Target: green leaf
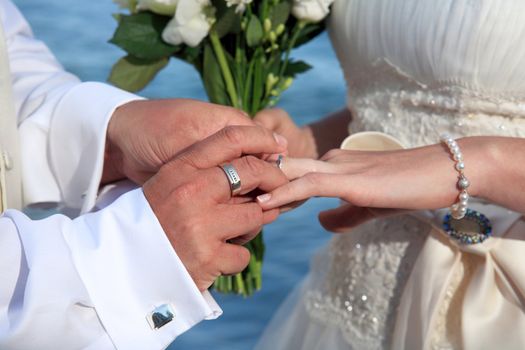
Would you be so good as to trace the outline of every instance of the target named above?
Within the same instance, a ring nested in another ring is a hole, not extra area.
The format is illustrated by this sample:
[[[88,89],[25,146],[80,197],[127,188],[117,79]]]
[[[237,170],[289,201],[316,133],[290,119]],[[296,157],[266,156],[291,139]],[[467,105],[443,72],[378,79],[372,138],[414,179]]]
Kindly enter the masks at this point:
[[[162,32],[169,21],[169,17],[154,14],[150,12],[142,12],[132,15],[121,15],[119,24],[110,42],[118,46],[134,57],[149,60],[155,60],[169,56],[179,50],[180,47],[165,43],[162,39]]]
[[[217,16],[218,20],[214,25],[212,29],[216,32],[220,39],[221,38],[230,33],[238,33],[240,30],[240,23],[241,23],[239,15],[235,13],[235,7],[230,7],[220,15]]]
[[[262,25],[259,19],[255,16],[251,16],[246,31],[246,37],[247,43],[249,47],[254,47],[260,44],[264,34]]]
[[[113,84],[118,87],[131,92],[135,92],[143,89],[156,75],[162,69],[167,65],[169,60],[168,58],[164,58],[154,61],[147,61],[131,56],[127,56],[120,59],[113,67],[108,80]]]
[[[227,94],[226,87],[224,82],[219,64],[214,54],[213,49],[209,43],[206,43],[204,47],[204,55],[202,76],[205,89],[207,93],[208,97],[211,102],[223,105],[232,105]]]
[[[291,5],[289,1],[285,1],[276,5],[271,9],[269,17],[272,23],[272,27],[275,28],[281,24],[285,24],[288,19],[290,15],[291,9]]]
[[[199,73],[202,73],[202,56],[201,58],[202,50],[202,46],[201,45],[194,47],[186,46],[181,50],[174,54],[174,57],[178,58],[192,65],[196,68]]]
[[[113,13],[112,16],[117,23],[119,23],[121,19],[121,17],[124,16],[120,13]]]
[[[314,24],[309,24],[302,30],[301,34],[295,44],[294,47],[295,48],[307,43],[312,40],[319,35],[325,30],[325,24],[326,23],[323,22]]]
[[[312,68],[312,66],[303,61],[290,61],[287,66],[284,73],[284,76],[293,77],[294,77],[299,74],[306,72]]]

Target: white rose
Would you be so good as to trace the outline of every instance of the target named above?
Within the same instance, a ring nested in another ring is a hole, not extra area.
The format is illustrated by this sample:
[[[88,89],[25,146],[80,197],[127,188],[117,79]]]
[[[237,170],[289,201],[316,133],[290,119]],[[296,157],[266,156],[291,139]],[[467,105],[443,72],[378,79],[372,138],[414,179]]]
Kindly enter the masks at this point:
[[[314,22],[314,23],[322,21],[329,13],[330,7],[334,0],[294,0],[293,2],[292,13],[297,19],[309,22]]]
[[[172,16],[174,15],[179,0],[137,0],[137,10],[149,10],[155,13],[163,15]],[[120,0],[118,1],[124,1]]]
[[[174,17],[167,25],[162,34],[163,41],[174,45],[178,45],[183,43],[191,47],[195,47],[199,45],[203,39],[207,36],[212,25],[215,20],[213,13],[213,8],[210,0],[180,0]]]
[[[244,13],[245,9],[246,9],[246,5],[251,3],[253,1],[251,0],[226,0],[227,6],[229,7],[233,6],[237,6],[235,10],[236,13]]]

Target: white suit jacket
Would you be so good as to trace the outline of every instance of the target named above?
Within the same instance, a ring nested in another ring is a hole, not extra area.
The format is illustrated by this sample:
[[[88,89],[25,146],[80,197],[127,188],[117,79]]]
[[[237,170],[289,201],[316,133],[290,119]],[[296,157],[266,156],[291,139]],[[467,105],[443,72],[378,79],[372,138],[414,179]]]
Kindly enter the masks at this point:
[[[101,210],[71,219],[61,214],[39,221],[32,221],[20,211],[7,210],[0,218],[0,349],[162,349],[168,346],[176,337],[202,320],[216,317],[222,312],[208,293],[200,293],[168,241],[140,188],[124,194]],[[7,53],[0,53],[0,59],[8,60],[9,66],[10,78],[20,142],[21,179],[24,203],[60,202],[70,212],[88,211],[95,203],[102,171],[106,129],[110,116],[117,107],[138,97],[101,83],[82,83],[74,76],[64,71],[44,44],[34,38],[27,23],[10,0],[0,0],[0,18],[3,25]],[[152,312],[168,305],[175,317],[157,330],[150,325]]]

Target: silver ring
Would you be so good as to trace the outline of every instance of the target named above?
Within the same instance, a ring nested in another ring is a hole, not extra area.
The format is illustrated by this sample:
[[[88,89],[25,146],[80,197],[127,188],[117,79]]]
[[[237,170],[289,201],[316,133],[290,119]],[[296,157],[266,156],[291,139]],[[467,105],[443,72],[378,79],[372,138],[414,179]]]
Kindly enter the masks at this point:
[[[279,154],[277,159],[276,161],[276,165],[278,169],[282,170],[283,160],[283,155]]]
[[[231,195],[232,197],[238,195],[241,191],[241,180],[235,168],[230,164],[226,164],[219,167],[224,171],[229,182],[230,186]]]

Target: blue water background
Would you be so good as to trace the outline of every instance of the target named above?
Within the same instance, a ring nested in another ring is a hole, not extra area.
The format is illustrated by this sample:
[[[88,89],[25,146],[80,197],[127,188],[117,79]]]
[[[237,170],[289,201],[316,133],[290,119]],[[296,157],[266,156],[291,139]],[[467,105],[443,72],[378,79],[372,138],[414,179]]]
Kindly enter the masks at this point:
[[[308,263],[313,253],[327,242],[330,237],[318,224],[317,213],[321,210],[338,205],[334,199],[313,199],[294,212],[283,215],[277,222],[264,228],[267,251],[263,273],[264,289],[249,299],[233,296],[215,295],[225,314],[218,320],[204,322],[180,337],[171,345],[170,349],[212,349],[220,350],[251,349],[275,311],[286,296],[308,271]],[[75,0],[14,0],[29,20],[37,37],[46,42],[66,69],[79,76],[82,80],[105,81],[112,65],[124,53],[107,42],[114,30],[115,23],[110,14],[118,11],[117,7],[108,0],[85,1]],[[299,124],[305,124],[343,106],[345,91],[343,77],[327,36],[324,35],[294,52],[293,56],[305,60],[314,66],[313,70],[298,78],[290,90],[284,94],[280,106],[286,109]],[[206,99],[199,77],[191,67],[179,61],[172,60],[170,64],[141,95],[151,98],[183,97]]]

